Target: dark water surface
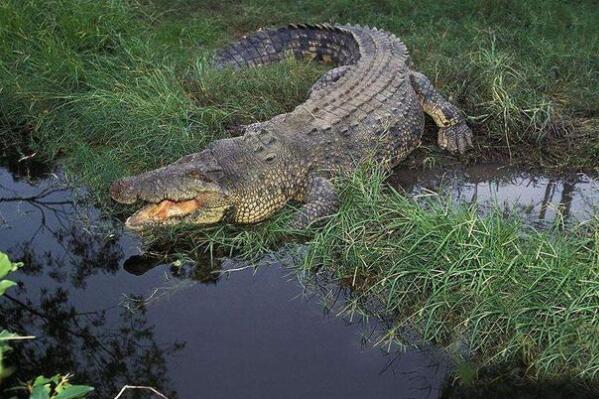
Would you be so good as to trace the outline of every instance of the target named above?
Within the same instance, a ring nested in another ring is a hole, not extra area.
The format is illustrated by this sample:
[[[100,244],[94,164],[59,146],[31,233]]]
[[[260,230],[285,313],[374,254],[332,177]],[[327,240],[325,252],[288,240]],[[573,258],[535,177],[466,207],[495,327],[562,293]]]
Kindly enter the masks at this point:
[[[173,398],[439,398],[448,368],[447,360],[434,351],[399,351],[374,348],[371,343],[377,336],[377,325],[335,316],[344,303],[323,306],[321,294],[306,291],[293,272],[279,264],[252,269],[247,268],[223,275],[211,274],[212,266],[181,263],[144,265],[139,256],[141,243],[135,235],[122,231],[96,209],[84,205],[85,193],[66,187],[55,169],[13,161],[0,168],[0,250],[26,265],[11,277],[21,283],[0,301],[1,325],[20,334],[39,336],[35,340],[16,344],[9,361],[18,366],[17,378],[27,379],[40,373],[75,372],[77,382],[94,384],[100,398],[113,398],[123,384],[151,385]],[[528,175],[492,166],[480,175],[471,170],[426,175],[400,172],[391,181],[416,195],[443,186],[461,200],[498,198],[500,202],[519,202],[532,220],[553,220],[558,214],[584,221],[599,201],[598,182],[583,174],[562,179]]]
[[[36,340],[18,343],[9,360],[18,367],[17,377],[25,379],[40,373],[75,372],[78,380],[96,386],[99,398],[113,398],[123,384],[152,385],[173,398],[387,398],[394,397],[437,398],[448,367],[435,353],[386,351],[367,343],[375,327],[335,316],[340,307],[324,308],[318,295],[306,295],[294,274],[280,265],[234,271],[223,277],[210,279],[210,265],[198,265],[195,271],[185,264],[178,268],[160,264],[141,274],[138,258],[140,242],[135,236],[120,230],[93,208],[83,206],[76,198],[85,195],[64,187],[62,179],[51,170],[11,170],[0,168],[0,250],[8,253],[13,260],[22,260],[26,265],[11,277],[21,284],[0,301],[1,325],[20,334],[38,336]]]

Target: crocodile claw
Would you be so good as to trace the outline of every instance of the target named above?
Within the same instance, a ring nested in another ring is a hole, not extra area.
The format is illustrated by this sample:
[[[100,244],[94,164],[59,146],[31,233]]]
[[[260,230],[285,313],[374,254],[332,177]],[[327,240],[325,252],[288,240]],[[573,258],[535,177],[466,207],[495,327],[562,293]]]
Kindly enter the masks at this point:
[[[448,127],[441,127],[438,132],[438,146],[454,154],[464,154],[468,149],[472,147],[472,131],[464,121]]]

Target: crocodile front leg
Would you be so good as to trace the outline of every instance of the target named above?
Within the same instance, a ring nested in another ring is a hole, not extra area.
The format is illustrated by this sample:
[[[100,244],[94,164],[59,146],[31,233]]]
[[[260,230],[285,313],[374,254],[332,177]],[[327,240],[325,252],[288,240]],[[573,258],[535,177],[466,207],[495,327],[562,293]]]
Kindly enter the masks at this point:
[[[291,228],[301,229],[305,228],[324,217],[328,216],[336,212],[339,204],[337,195],[333,185],[330,181],[322,177],[311,177],[305,189],[297,195],[295,199],[305,203],[297,212],[291,224]]]
[[[464,154],[468,147],[472,147],[472,133],[465,121],[458,108],[449,102],[439,94],[427,77],[421,73],[412,71],[410,74],[410,80],[414,89],[418,95],[422,107],[425,113],[432,117],[435,123],[439,127],[438,138],[438,145],[442,148],[454,153]]]

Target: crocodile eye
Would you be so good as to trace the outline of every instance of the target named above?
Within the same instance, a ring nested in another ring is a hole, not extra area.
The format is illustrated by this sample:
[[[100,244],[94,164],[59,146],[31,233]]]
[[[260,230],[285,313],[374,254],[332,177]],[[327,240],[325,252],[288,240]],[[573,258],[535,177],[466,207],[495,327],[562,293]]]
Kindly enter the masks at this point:
[[[266,162],[271,163],[276,159],[276,155],[274,153],[270,153],[265,156],[264,159]]]

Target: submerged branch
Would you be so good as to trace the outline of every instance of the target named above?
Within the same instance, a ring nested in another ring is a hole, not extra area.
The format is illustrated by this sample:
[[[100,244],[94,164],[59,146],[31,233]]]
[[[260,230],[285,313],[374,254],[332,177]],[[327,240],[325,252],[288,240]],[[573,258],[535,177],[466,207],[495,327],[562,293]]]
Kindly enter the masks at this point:
[[[114,399],[119,399],[123,395],[125,391],[129,389],[148,390],[163,399],[169,399],[169,398],[155,389],[155,388],[147,386],[141,386],[125,385]]]

